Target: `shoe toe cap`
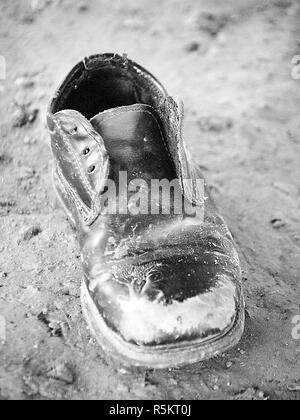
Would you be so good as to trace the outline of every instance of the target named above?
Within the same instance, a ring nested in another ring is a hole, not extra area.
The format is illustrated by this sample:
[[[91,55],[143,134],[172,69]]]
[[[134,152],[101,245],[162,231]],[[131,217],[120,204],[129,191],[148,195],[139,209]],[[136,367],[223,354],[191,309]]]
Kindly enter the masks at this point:
[[[197,340],[206,340],[214,337],[218,337],[231,327],[235,321],[237,306],[237,293],[236,288],[232,281],[225,276],[221,276],[216,282],[213,288],[205,292],[181,301],[174,300],[166,304],[162,294],[158,292],[157,299],[151,302],[146,296],[140,296],[134,295],[127,299],[119,299],[119,305],[122,315],[120,319],[119,330],[124,339],[129,342],[133,342],[140,345],[147,345],[152,346],[181,343]]]
[[[216,273],[203,275],[203,269],[199,274],[187,266],[185,270],[178,271],[175,266],[168,264],[168,269],[164,271],[161,267],[135,268],[126,271],[132,274],[125,275],[103,273],[102,279],[90,284],[95,302],[103,318],[110,328],[119,335],[127,342],[142,346],[180,345],[180,343],[187,343],[218,338],[231,329],[236,319],[241,293],[239,282],[234,275],[226,273]],[[148,275],[145,280],[144,273],[140,270],[148,270]],[[202,273],[202,280],[196,277]]]

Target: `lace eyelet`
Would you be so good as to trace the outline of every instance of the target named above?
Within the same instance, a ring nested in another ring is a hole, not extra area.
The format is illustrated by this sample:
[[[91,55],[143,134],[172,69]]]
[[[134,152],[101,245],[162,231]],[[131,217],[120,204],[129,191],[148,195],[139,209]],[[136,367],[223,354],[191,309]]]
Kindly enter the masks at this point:
[[[71,132],[71,135],[76,135],[78,132],[78,128],[76,125],[75,128],[74,126],[70,132]]]
[[[88,172],[90,174],[91,174],[96,170],[96,166],[94,165],[93,165],[89,167]]]
[[[83,155],[86,156],[90,153],[90,147],[89,149],[88,147],[83,150]]]

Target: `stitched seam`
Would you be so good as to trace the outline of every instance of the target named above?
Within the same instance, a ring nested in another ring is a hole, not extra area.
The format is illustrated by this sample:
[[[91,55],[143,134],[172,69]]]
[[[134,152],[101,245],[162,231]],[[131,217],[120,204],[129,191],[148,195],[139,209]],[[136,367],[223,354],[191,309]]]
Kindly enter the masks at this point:
[[[99,215],[100,203],[97,205],[93,203],[91,210],[83,203],[71,186],[70,186],[61,172],[59,167],[57,167],[57,172],[58,178],[70,199],[73,203],[78,213],[80,218],[84,221],[86,225],[91,225]]]
[[[73,203],[78,211],[79,212],[79,216],[84,219],[86,223],[90,217],[89,215],[90,211],[89,210],[79,198],[76,193],[73,189],[68,183],[62,173],[59,167],[57,167],[57,172],[58,178],[70,199]]]

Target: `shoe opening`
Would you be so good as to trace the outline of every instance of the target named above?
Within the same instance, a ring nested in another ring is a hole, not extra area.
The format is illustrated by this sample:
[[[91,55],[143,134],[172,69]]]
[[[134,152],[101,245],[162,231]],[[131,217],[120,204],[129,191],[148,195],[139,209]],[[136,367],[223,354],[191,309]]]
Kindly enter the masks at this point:
[[[112,108],[137,104],[145,104],[157,108],[161,100],[166,94],[163,88],[153,76],[141,67],[125,57],[109,54],[105,54],[92,57],[79,64],[73,69],[60,89],[56,97],[50,106],[50,112],[55,113],[67,109],[76,110],[89,119],[99,113]]]

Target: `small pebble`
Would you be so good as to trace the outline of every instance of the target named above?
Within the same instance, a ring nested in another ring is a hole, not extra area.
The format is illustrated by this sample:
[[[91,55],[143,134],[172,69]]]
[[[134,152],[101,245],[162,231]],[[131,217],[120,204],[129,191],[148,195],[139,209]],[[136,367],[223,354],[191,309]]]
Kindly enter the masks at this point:
[[[39,112],[38,109],[29,109],[29,107],[25,105],[16,105],[16,107],[13,113],[13,127],[18,128],[31,124],[35,121]]]
[[[47,375],[50,379],[51,378],[67,383],[65,384],[73,384],[75,379],[74,374],[70,368],[67,365],[63,364],[58,364],[55,368],[48,372]]]
[[[20,88],[28,89],[34,87],[34,81],[28,78],[24,77],[20,77],[15,80],[15,85]]]
[[[42,232],[42,230],[40,226],[36,225],[37,226],[32,226],[23,228],[19,233],[17,241],[18,245],[19,244],[23,241],[29,241],[33,238],[38,235]]]
[[[188,52],[195,52],[199,50],[201,46],[199,42],[195,41],[196,42],[192,42],[185,46],[185,51]]]
[[[270,222],[274,229],[279,229],[285,227],[286,225],[285,221],[279,218],[274,218],[276,219],[272,219]]]

